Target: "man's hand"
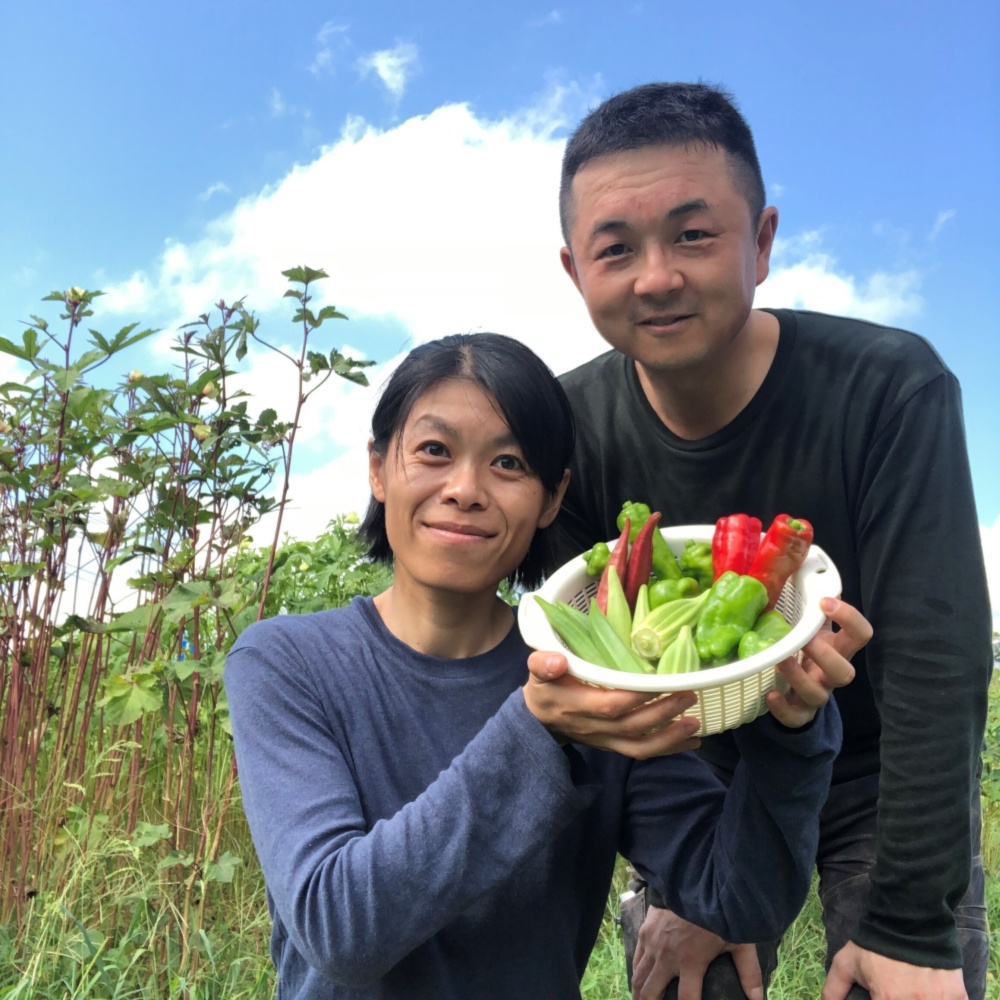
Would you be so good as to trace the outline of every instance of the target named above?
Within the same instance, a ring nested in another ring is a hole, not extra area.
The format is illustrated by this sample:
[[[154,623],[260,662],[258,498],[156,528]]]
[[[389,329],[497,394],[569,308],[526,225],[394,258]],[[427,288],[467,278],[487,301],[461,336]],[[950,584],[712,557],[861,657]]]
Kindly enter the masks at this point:
[[[869,990],[872,1000],[968,1000],[961,969],[939,969],[915,966],[886,957],[861,948],[853,942],[848,942],[835,956],[822,991],[822,1000],[844,1000],[854,982]]]
[[[827,624],[804,649],[801,663],[792,657],[777,665],[776,669],[789,685],[788,692],[770,692],[765,700],[774,718],[786,726],[796,728],[807,724],[828,700],[832,691],[851,682],[856,673],[849,659],[869,642],[872,635],[872,626],[857,609],[845,602],[828,598],[823,601],[822,607],[828,618]],[[833,633],[830,622],[836,622],[841,629]]]
[[[576,742],[642,759],[696,748],[701,741],[694,736],[701,722],[696,718],[676,717],[697,702],[693,692],[680,692],[664,696],[653,693],[603,689],[586,684],[568,674],[568,662],[562,654],[554,652],[533,652],[528,659],[530,678],[522,689],[527,707],[559,742]]]
[[[701,1000],[702,985],[706,970],[714,958],[727,952],[731,954],[744,992],[750,1000],[763,1000],[763,983],[755,946],[751,945],[730,945],[714,934],[686,921],[669,910],[651,906],[640,929],[633,963],[632,1000],[660,1000],[670,981],[679,977],[677,1000]]]

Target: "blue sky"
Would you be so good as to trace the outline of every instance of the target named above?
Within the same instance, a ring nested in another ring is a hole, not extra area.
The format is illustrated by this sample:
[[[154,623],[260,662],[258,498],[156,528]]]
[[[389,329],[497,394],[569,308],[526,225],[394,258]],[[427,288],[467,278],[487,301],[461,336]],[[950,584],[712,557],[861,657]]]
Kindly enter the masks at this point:
[[[302,262],[330,271],[325,294],[351,317],[330,342],[381,362],[375,380],[411,344],[458,329],[496,329],[521,337],[560,371],[603,349],[559,264],[555,195],[564,135],[590,106],[617,90],[654,79],[702,79],[729,87],[754,129],[770,200],[780,209],[779,248],[758,303],[808,306],[902,325],[928,337],[962,381],[975,490],[993,577],[1000,582],[1000,341],[996,318],[1000,313],[1000,5],[989,2],[869,2],[535,3],[401,2],[264,4],[259,2],[75,3],[55,0],[41,9],[5,3],[0,14],[0,335],[19,339],[19,321],[47,310],[38,300],[51,289],[79,285],[106,290],[92,323],[106,332],[135,319],[171,332],[219,299],[245,295],[277,339],[291,334],[280,269]],[[317,529],[329,514],[364,501],[359,454],[374,393],[333,385],[307,417],[297,483],[300,534]],[[264,400],[280,395],[271,363],[251,356],[246,384]],[[129,359],[129,366],[161,371],[171,361],[161,339]]]

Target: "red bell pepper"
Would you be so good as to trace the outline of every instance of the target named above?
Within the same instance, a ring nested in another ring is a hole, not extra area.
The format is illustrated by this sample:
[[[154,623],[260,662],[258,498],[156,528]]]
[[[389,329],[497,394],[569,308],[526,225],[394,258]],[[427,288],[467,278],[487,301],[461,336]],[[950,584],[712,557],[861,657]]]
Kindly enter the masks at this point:
[[[733,571],[740,575],[746,574],[755,557],[760,543],[761,521],[757,518],[741,513],[720,518],[716,523],[712,541],[712,563],[714,579],[718,579],[724,572]]]
[[[653,548],[653,532],[658,530],[658,523],[661,516],[659,512],[652,512],[636,537],[629,557],[623,587],[630,610],[634,610],[639,588],[644,583],[649,583],[652,570]]]
[[[768,602],[765,611],[774,607],[787,580],[803,564],[814,536],[813,527],[803,519],[794,519],[786,514],[779,514],[775,518],[760,544],[759,549],[747,573],[764,583],[768,594]]]
[[[631,528],[631,522],[626,517],[621,534],[612,551],[602,574],[595,597],[598,606],[604,614],[607,610],[608,586],[609,568],[614,566],[620,581],[625,581],[629,547],[629,539]]]

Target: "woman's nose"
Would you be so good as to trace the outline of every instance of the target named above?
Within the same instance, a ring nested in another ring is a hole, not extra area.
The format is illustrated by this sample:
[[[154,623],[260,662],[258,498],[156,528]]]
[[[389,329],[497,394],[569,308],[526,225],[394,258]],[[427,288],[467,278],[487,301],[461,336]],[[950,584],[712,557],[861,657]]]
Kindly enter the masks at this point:
[[[462,463],[455,464],[444,487],[443,498],[447,501],[455,501],[462,509],[478,505],[485,506],[486,498],[479,468],[473,463]]]

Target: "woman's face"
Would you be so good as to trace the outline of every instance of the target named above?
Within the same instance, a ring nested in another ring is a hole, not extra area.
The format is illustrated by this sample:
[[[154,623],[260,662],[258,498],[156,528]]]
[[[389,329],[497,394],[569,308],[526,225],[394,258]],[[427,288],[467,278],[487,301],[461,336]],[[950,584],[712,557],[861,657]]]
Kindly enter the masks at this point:
[[[372,496],[385,506],[387,536],[393,552],[396,585],[409,581],[437,590],[465,593],[491,592],[521,563],[537,528],[549,526],[555,516],[565,488],[566,477],[555,496],[549,496],[537,476],[527,469],[522,451],[490,397],[471,381],[448,380],[435,385],[416,401],[400,433],[390,441],[384,457],[369,447]]]

